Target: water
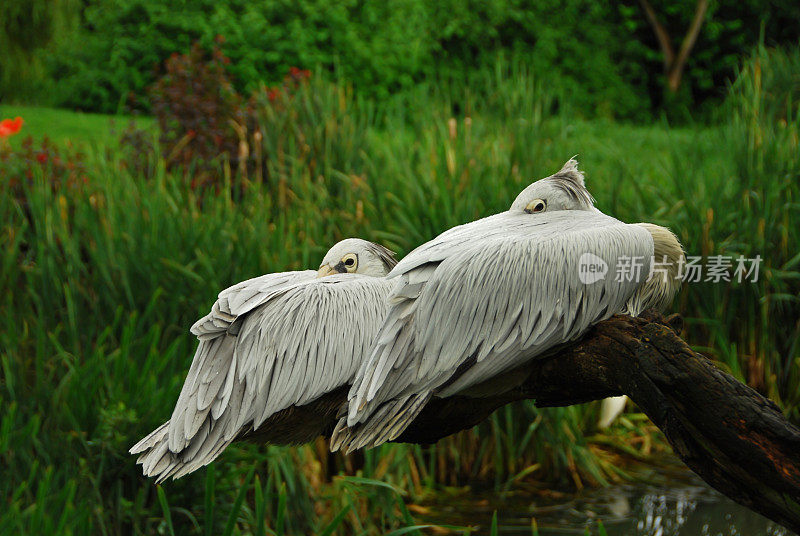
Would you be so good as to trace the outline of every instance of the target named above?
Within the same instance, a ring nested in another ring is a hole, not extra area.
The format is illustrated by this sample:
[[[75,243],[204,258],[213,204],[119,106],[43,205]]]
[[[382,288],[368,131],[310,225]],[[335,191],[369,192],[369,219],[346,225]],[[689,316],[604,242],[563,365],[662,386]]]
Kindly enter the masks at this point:
[[[572,535],[585,535],[587,527],[592,535],[598,534],[596,521],[601,519],[608,536],[794,536],[795,534],[721,495],[689,472],[684,472],[681,478],[675,479],[666,487],[643,485],[629,485],[615,486],[571,496],[556,493],[549,496],[515,494],[502,498],[496,494],[477,496],[472,492],[470,501],[437,501],[426,518],[431,522],[481,526],[474,534],[488,534],[492,513],[497,509],[499,535],[532,535],[532,519],[536,520],[539,536]]]

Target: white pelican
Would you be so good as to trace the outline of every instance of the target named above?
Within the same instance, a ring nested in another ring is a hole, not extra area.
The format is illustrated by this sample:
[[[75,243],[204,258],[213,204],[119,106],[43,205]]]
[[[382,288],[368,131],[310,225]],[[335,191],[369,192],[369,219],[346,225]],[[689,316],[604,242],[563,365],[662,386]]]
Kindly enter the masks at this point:
[[[239,283],[221,292],[210,313],[195,323],[191,329],[200,342],[171,418],[131,448],[146,475],[157,477],[157,483],[169,477],[178,478],[210,463],[234,440],[244,438],[280,444],[296,444],[312,440],[335,420],[338,404],[366,355],[386,311],[385,299],[392,285],[383,278],[396,263],[393,253],[380,245],[353,238],[336,243],[325,256],[318,271],[310,270],[268,274]]]
[[[637,313],[648,308],[662,308],[670,303],[681,282],[674,278],[682,250],[675,236],[666,229],[649,224],[625,224],[596,210],[574,158],[554,175],[535,182],[520,193],[508,211],[450,229],[411,252],[386,277],[396,283],[388,299],[390,308],[370,354],[350,389],[347,416],[340,419],[331,439],[331,450],[372,447],[397,438],[433,397],[447,397],[455,394],[481,396],[489,384],[498,393],[515,386],[520,379],[504,373],[581,336],[592,325],[618,312]],[[666,277],[649,277],[653,257],[664,254],[672,265]]]

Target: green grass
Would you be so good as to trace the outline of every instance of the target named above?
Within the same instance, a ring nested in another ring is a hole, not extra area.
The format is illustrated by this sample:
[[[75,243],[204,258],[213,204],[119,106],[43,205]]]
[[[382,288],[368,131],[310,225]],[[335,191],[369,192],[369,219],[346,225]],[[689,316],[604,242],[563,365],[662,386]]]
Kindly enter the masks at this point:
[[[158,489],[143,478],[126,449],[169,416],[190,361],[194,342],[186,330],[225,286],[261,273],[316,265],[328,246],[345,235],[381,241],[403,254],[449,227],[504,209],[530,180],[550,174],[577,152],[600,209],[626,221],[649,221],[672,227],[691,254],[762,255],[766,261],[758,284],[687,284],[674,307],[688,318],[687,338],[740,377],[771,395],[797,423],[800,401],[798,230],[800,161],[796,104],[776,105],[772,79],[781,79],[781,57],[774,61],[763,55],[748,66],[732,91],[727,118],[717,126],[692,129],[595,123],[549,113],[553,102],[532,73],[486,72],[486,86],[465,88],[461,108],[470,114],[451,119],[452,98],[425,89],[407,94],[381,108],[353,98],[346,85],[317,80],[282,111],[264,106],[261,120],[267,171],[261,183],[221,168],[219,194],[191,190],[188,177],[167,171],[158,154],[137,169],[122,151],[90,151],[78,173],[87,180],[66,182],[58,169],[10,155],[0,161],[0,172],[22,187],[4,189],[0,199],[0,321],[10,328],[0,332],[0,457],[2,462],[0,533],[31,534],[279,534],[329,533],[376,534],[419,530],[407,505],[447,486],[487,486],[502,493],[512,487],[596,485],[625,476],[608,444],[638,436],[657,448],[658,440],[644,419],[625,419],[601,441],[593,442],[595,405],[539,410],[529,402],[502,408],[483,424],[428,448],[390,444],[357,457],[326,456],[323,443],[296,448],[236,444],[209,468]],[[85,136],[69,130],[67,138],[102,144],[109,130]],[[51,124],[69,125],[72,114],[55,112]],[[650,447],[626,447],[645,459]],[[47,120],[30,131],[44,132]]]
[[[24,124],[20,133],[8,139],[13,148],[18,148],[23,138],[31,136],[36,142],[46,137],[59,144],[70,143],[78,147],[93,146],[105,146],[118,138],[120,132],[134,119],[139,127],[147,129],[154,128],[155,122],[151,117],[141,117],[117,116],[79,112],[35,106],[9,105],[0,105],[0,119],[22,117]]]

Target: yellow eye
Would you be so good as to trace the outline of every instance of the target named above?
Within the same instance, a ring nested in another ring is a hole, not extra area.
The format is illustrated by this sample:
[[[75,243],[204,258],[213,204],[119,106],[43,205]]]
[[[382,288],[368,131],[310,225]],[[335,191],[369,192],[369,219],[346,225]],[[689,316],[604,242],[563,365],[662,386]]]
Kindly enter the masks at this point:
[[[342,261],[346,268],[350,271],[354,270],[357,265],[357,256],[353,254],[349,254],[343,257]]]
[[[535,199],[528,204],[525,209],[525,212],[530,214],[542,212],[546,210],[547,204],[545,200],[541,199]]]

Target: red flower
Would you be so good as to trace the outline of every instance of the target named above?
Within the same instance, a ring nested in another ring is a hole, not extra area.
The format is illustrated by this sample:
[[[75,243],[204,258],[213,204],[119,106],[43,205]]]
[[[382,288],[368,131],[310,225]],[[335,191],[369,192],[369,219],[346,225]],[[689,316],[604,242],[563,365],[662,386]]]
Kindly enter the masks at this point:
[[[267,97],[270,102],[274,102],[280,95],[281,94],[281,90],[277,88],[267,88]]]
[[[48,158],[46,153],[44,152],[42,152],[36,155],[36,160],[41,163],[43,163],[47,162]]]
[[[0,122],[0,138],[4,138],[10,136],[19,132],[23,124],[23,121],[21,117],[17,117],[14,119],[5,119]]]

